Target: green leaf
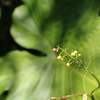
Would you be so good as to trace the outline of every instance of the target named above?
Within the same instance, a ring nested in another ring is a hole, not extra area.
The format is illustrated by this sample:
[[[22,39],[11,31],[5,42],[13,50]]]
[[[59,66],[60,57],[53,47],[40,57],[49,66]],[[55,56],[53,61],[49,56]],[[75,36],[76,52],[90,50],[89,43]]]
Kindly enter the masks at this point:
[[[51,97],[55,97],[74,94],[89,94],[93,89],[97,87],[97,82],[92,76],[88,74],[84,77],[84,70],[75,71],[76,64],[69,68],[65,66],[67,62],[67,59],[63,61],[57,61],[56,54],[52,52],[52,48],[59,44],[62,48],[66,48],[67,52],[71,52],[71,50],[77,50],[82,53],[82,58],[83,62],[87,67],[88,61],[92,61],[89,68],[92,72],[96,73],[96,77],[100,78],[99,70],[100,70],[99,58],[100,50],[100,19],[98,15],[98,6],[97,1],[91,0],[74,1],[74,0],[68,1],[70,0],[62,0],[64,1],[58,0],[23,0],[24,4],[16,8],[13,14],[13,24],[11,28],[11,34],[15,41],[21,46],[25,48],[30,49],[37,50],[46,54],[47,55],[42,57],[40,56],[36,56],[31,54],[26,51],[13,51],[6,55],[5,57],[1,58],[0,67],[1,67],[0,74],[1,80],[0,89],[1,87],[0,93],[3,93],[4,90],[9,90],[9,94],[5,100],[46,100]],[[95,100],[99,100],[100,96],[99,97],[100,90],[95,92]],[[74,97],[69,100],[80,100],[82,97]]]

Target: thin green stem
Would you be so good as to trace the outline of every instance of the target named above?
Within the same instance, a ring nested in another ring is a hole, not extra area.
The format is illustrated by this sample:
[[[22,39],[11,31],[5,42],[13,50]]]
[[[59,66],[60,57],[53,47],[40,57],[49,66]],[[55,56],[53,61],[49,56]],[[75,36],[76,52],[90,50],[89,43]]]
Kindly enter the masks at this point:
[[[58,51],[59,49],[63,51],[61,52],[63,52],[67,55],[73,59],[75,59],[75,58],[71,56],[71,55],[66,52],[67,51],[63,49],[59,47],[58,46]]]
[[[91,72],[88,68],[89,67],[85,67],[80,59],[77,59],[77,56],[76,58],[71,56],[70,54],[67,53],[66,50],[63,49],[59,47],[57,48],[63,51],[61,52],[63,52],[69,56],[69,58],[70,56],[72,60],[73,58],[74,62],[75,60],[77,64],[78,63],[81,67],[82,65],[82,68],[84,68],[86,72],[90,73],[94,78],[97,82],[98,84],[98,86],[93,90],[91,92],[89,96],[91,96],[91,99],[94,100],[95,100],[94,96],[93,95],[94,92],[100,88],[100,82],[96,76],[95,77],[94,73]],[[78,95],[72,95],[69,97],[76,96],[80,96]],[[49,99],[52,100],[56,100],[54,99]]]
[[[80,62],[82,67],[88,72],[92,75],[97,82],[98,83],[98,87],[93,90],[92,89],[91,96],[92,100],[95,100],[93,94],[94,92],[100,88],[100,82],[96,76],[89,70],[88,69],[88,68],[83,65],[80,59],[79,62]]]

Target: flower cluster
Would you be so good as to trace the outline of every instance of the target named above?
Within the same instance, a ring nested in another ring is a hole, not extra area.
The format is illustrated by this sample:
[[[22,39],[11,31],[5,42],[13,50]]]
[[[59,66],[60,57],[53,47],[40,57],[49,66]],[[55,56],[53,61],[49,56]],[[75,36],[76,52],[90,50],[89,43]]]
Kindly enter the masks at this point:
[[[59,47],[55,48],[53,48],[52,51],[54,52],[58,52],[60,49],[61,51],[57,57],[58,60],[64,60],[65,57],[69,57],[70,58],[66,64],[66,66],[70,67],[70,65],[74,62],[78,63],[77,62],[77,58],[82,55],[79,53],[77,53],[79,52],[75,50],[70,53],[68,53],[67,54],[66,49],[63,49]]]
[[[96,81],[97,81],[98,85],[95,89],[93,89],[89,95],[85,94],[77,94],[73,95],[63,96],[63,99],[62,96],[60,100],[64,99],[64,100],[70,97],[77,96],[83,96],[82,100],[87,100],[87,96],[90,96],[92,100],[95,100],[93,93],[99,89],[100,87],[100,83],[99,79],[95,76],[95,74],[91,72],[88,68],[88,67],[90,63],[90,61],[87,66],[84,65],[82,61],[79,57],[81,56],[80,52],[79,54],[77,50],[75,50],[70,53],[66,52],[66,49],[63,49],[58,46],[56,47],[58,48],[53,48],[52,50],[53,52],[57,52],[60,51],[60,52],[57,58],[59,60],[64,60],[65,57],[69,58],[66,64],[66,66],[70,67],[73,62],[76,62],[74,63],[78,64],[78,68],[76,70],[80,69],[81,68],[82,68],[86,71],[84,72],[88,72],[91,76],[93,76]],[[56,98],[52,98],[48,100],[58,100],[60,97]]]

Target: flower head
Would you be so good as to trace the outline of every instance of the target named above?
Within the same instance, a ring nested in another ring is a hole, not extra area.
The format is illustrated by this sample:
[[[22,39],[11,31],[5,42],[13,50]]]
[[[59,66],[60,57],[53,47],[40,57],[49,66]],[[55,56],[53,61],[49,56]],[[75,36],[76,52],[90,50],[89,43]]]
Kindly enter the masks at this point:
[[[57,58],[59,60],[63,60],[62,56],[59,55]]]
[[[73,53],[72,51],[71,56],[75,56],[76,55],[74,51]]]
[[[59,51],[55,48],[53,48],[52,50],[53,52],[57,52]]]
[[[78,55],[79,56],[81,56],[80,52]]]
[[[79,52],[75,50],[74,53],[77,54]]]
[[[66,63],[66,66],[70,67],[70,63]]]

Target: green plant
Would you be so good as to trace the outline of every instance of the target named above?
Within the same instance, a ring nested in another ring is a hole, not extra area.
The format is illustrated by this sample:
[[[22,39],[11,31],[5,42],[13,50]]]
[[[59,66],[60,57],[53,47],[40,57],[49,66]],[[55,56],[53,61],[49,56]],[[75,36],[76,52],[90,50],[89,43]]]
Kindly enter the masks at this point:
[[[15,42],[19,45],[25,49],[23,50],[13,50],[3,57],[0,58],[0,93],[1,95],[4,91],[8,91],[8,95],[5,100],[46,100],[51,97],[57,97],[70,94],[70,95],[75,94],[81,93],[88,94],[98,85],[96,80],[88,73],[85,77],[83,76],[84,72],[82,69],[78,71],[73,69],[77,69],[77,64],[72,67],[65,67],[65,63],[69,57],[58,61],[55,52],[52,52],[52,48],[59,43],[62,48],[66,48],[67,52],[70,52],[72,48],[72,50],[79,50],[82,54],[82,60],[86,66],[89,61],[93,62],[89,65],[91,66],[91,71],[96,73],[99,80],[100,76],[100,63],[99,65],[100,59],[100,18],[98,15],[98,10],[99,6],[96,0],[59,0],[22,0],[24,3],[15,9],[12,15],[12,20],[13,22],[10,31],[13,38]],[[94,96],[96,100],[100,100],[100,88],[94,92]],[[35,50],[40,52],[40,55],[36,55],[33,51],[33,53],[28,52],[28,50]],[[76,100],[80,100],[80,96],[73,98]],[[46,55],[41,57],[41,53]],[[88,99],[91,100],[91,98]]]
[[[70,67],[72,63],[76,63],[78,66],[76,70],[83,69],[86,71],[84,72],[88,72],[97,82],[98,86],[94,89],[92,90],[90,94],[77,94],[65,96],[59,97],[55,98],[57,97],[52,97],[54,98],[50,97],[52,98],[48,100],[56,100],[61,99],[59,100],[64,100],[71,97],[79,96],[83,96],[83,99],[81,100],[87,100],[87,96],[91,97],[92,100],[95,100],[94,95],[93,95],[95,91],[97,91],[100,87],[100,81],[99,80],[94,73],[93,73],[88,69],[89,65],[88,63],[88,66],[85,66],[82,61],[79,57],[80,56],[81,56],[80,52],[79,54],[77,50],[76,52],[76,50],[71,52],[71,53],[66,52],[66,49],[62,49],[61,47],[57,46],[57,48],[53,48],[52,52],[53,51],[54,52],[58,52],[60,49],[61,51],[58,56],[57,58],[58,60],[62,60],[66,57],[69,57],[70,58],[66,64],[66,66]]]

